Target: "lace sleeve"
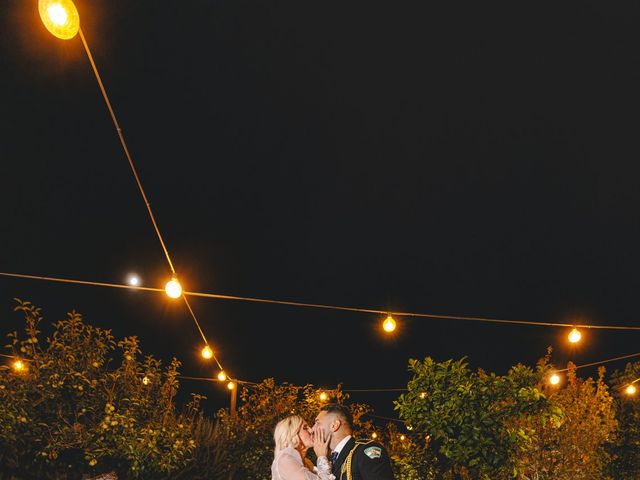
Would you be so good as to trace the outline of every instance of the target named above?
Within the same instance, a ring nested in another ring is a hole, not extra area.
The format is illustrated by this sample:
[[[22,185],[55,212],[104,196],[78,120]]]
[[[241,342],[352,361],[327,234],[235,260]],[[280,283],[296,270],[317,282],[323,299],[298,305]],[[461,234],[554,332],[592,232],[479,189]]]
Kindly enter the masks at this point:
[[[318,475],[321,480],[335,480],[335,476],[330,472],[332,472],[332,468],[331,464],[326,456],[322,456],[317,458],[317,465],[316,470],[317,468]]]
[[[331,469],[325,456],[323,457],[326,464],[321,470],[319,467],[317,475],[308,469],[299,461],[290,455],[284,454],[279,459],[277,463],[277,469],[280,477],[284,480],[335,480],[335,477],[330,473]]]

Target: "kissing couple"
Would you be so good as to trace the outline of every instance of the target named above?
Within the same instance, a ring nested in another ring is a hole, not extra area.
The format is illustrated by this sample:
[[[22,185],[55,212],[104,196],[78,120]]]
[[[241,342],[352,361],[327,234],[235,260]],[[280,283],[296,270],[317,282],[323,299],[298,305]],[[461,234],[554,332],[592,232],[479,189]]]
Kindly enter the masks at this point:
[[[346,406],[338,404],[329,404],[321,408],[312,427],[300,416],[292,415],[278,422],[274,431],[275,446],[272,467],[272,480],[394,480],[388,453],[382,445],[371,440],[357,441],[353,436],[353,416]],[[307,451],[312,447],[317,457],[316,467],[306,456]]]

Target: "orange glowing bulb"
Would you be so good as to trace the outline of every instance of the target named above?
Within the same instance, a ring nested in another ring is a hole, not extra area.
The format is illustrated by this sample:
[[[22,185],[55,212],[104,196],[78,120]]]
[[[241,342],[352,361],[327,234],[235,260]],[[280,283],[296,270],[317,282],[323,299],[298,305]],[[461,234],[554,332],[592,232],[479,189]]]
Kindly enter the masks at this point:
[[[22,372],[25,368],[25,364],[21,360],[18,360],[14,361],[12,366],[16,372]]]
[[[228,381],[227,388],[230,390],[234,390],[236,386],[234,382],[230,381],[229,383]]]
[[[385,332],[389,333],[393,332],[396,328],[396,322],[394,318],[390,315],[388,315],[384,321],[383,324],[383,328]]]
[[[373,432],[371,436],[371,438],[375,440],[378,436],[376,432]]]
[[[328,399],[328,396],[326,392],[321,392],[319,395],[319,399],[324,402],[325,401]]]
[[[557,374],[553,374],[549,379],[550,384],[553,385],[557,385],[559,384],[561,379],[559,375]]]
[[[224,371],[220,371],[217,376],[217,379],[222,382],[223,380],[224,382],[227,378],[227,376],[225,372]]]
[[[182,294],[182,287],[176,277],[173,277],[170,281],[166,283],[165,287],[165,291],[168,296],[175,299],[180,297]]]
[[[80,26],[79,15],[76,7],[71,0],[38,0],[38,10],[42,21],[48,31],[58,38],[65,40],[71,39],[78,33]]]
[[[204,359],[211,359],[213,356],[213,350],[207,345],[202,349],[201,354]]]
[[[637,392],[637,388],[634,386],[636,385],[631,384],[626,387],[625,392],[628,395],[635,395]]]
[[[569,334],[568,339],[570,343],[577,343],[581,341],[582,336],[581,332],[577,329],[573,328]]]

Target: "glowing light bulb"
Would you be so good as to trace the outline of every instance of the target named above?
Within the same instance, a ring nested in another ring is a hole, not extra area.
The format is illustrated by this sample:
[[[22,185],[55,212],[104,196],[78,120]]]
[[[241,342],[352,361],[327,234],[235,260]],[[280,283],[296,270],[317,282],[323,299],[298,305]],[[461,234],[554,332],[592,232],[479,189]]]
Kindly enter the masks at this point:
[[[207,345],[202,349],[201,354],[204,359],[211,359],[213,356],[213,350]]]
[[[80,25],[78,12],[76,7],[71,0],[39,0],[38,4],[38,8],[41,19],[48,31],[58,38],[66,40],[73,38],[78,33]]]
[[[321,392],[319,395],[319,399],[324,402],[325,401],[328,399],[328,396],[326,392]]]
[[[376,432],[373,432],[371,436],[371,438],[375,440],[378,436]]]
[[[406,426],[406,427],[408,431],[412,431],[413,430],[413,426],[409,425]]]
[[[14,370],[17,372],[21,372],[24,371],[25,367],[25,363],[20,360],[15,360],[12,365]]]
[[[577,329],[573,328],[569,334],[568,337],[569,342],[573,343],[577,343],[581,341],[582,336],[581,332]]]
[[[561,379],[559,375],[557,374],[553,374],[549,379],[550,384],[553,385],[557,385],[559,384]]]
[[[236,386],[234,382],[230,381],[229,383],[228,381],[227,388],[230,390],[234,390]]]
[[[144,385],[148,385],[150,382],[150,380],[148,376],[144,376],[142,380],[142,382]]]
[[[421,392],[419,396],[421,400],[422,399],[425,399],[427,397],[427,393],[425,392]]]
[[[406,438],[404,434],[403,433],[400,437],[401,442],[402,441],[405,441]]]
[[[628,395],[635,395],[637,392],[637,388],[632,384],[631,384],[626,387],[625,392]]]
[[[385,332],[389,333],[393,332],[396,328],[396,322],[392,316],[388,315],[384,321],[383,324],[383,328]]]
[[[168,296],[175,299],[180,297],[182,294],[182,287],[176,277],[173,277],[170,281],[166,283],[165,287],[165,291]]]
[[[227,376],[225,372],[224,371],[220,371],[217,376],[217,379],[222,382],[223,380],[224,382],[227,378]]]
[[[131,286],[139,286],[141,282],[140,277],[135,274],[130,274],[127,279],[127,283]]]

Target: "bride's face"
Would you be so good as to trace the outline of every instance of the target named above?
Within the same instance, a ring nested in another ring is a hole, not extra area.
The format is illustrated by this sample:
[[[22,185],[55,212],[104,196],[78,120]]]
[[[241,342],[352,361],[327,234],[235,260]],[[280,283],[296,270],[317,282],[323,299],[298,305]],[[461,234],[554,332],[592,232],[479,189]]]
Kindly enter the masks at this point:
[[[313,447],[313,435],[310,428],[306,422],[304,422],[298,434],[301,441],[305,448],[309,448]]]

